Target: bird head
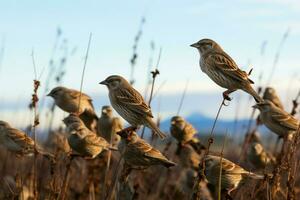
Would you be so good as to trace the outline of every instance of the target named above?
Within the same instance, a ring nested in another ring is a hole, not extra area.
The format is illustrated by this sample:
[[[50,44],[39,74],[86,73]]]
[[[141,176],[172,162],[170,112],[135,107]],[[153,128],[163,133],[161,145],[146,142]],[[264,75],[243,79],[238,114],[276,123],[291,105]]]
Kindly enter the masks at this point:
[[[59,86],[54,88],[53,88],[47,96],[49,96],[53,98],[55,100],[59,98],[65,91],[66,89],[67,91],[67,88]]]
[[[196,48],[197,50],[198,48],[199,53],[202,54],[206,53],[208,51],[213,49],[216,50],[222,50],[222,48],[214,41],[210,39],[201,39],[201,40],[189,46]]]
[[[126,128],[116,133],[121,137],[121,139],[126,141],[129,142],[133,142],[137,140],[139,136],[138,136],[136,132],[137,128],[135,127],[130,127]]]
[[[83,123],[79,117],[74,114],[70,114],[69,116],[63,119],[64,124],[67,126],[69,126],[76,123],[77,124],[83,124]]]
[[[267,87],[264,92],[263,97],[263,99],[268,99],[273,96],[277,94],[276,93],[275,89],[271,87]]]
[[[0,120],[0,129],[7,128],[11,127],[10,126],[7,122],[3,121]]]
[[[106,106],[108,105],[102,107],[102,109],[101,113],[103,113],[101,115],[103,116],[112,117],[112,113],[113,111],[111,107],[112,106]]]
[[[258,154],[260,154],[263,150],[263,148],[261,144],[260,143],[256,143],[256,142],[252,144],[251,149]]]
[[[183,117],[179,116],[175,116],[171,118],[171,126],[179,128],[181,130],[183,130],[185,125],[185,121]]]
[[[267,100],[262,101],[264,102],[260,102],[253,106],[251,107],[258,109],[262,112],[268,112],[274,105],[271,101]]]
[[[123,86],[125,86],[130,85],[127,80],[122,77],[118,75],[112,75],[108,77],[105,80],[100,82],[99,84],[105,85],[107,86],[109,90],[116,90]]]

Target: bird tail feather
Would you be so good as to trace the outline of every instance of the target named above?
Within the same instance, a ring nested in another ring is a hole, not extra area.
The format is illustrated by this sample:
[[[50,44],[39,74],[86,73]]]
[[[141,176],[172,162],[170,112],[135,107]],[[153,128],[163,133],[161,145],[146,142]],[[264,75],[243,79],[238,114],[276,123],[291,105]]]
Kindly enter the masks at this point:
[[[158,136],[162,139],[166,138],[166,136],[157,126],[151,118],[147,118],[146,126],[153,130]]]
[[[257,103],[263,102],[262,96],[261,98],[258,93],[250,86],[250,87],[245,90],[245,92],[246,92],[252,96],[253,96],[253,97]]]

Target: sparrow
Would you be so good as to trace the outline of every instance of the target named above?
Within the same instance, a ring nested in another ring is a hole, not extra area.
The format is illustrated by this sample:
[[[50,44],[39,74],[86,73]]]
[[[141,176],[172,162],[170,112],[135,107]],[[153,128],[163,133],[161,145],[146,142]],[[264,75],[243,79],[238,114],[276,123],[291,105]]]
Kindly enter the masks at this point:
[[[201,150],[205,149],[204,145],[199,141],[199,139],[194,137],[197,132],[197,131],[191,124],[184,120],[184,118],[179,116],[175,116],[171,118],[171,122],[170,131],[171,135],[178,141],[178,145],[177,147],[176,154],[179,155],[182,148],[185,144],[189,144],[190,145],[199,153],[201,152]]]
[[[170,131],[171,134],[179,143],[184,144],[191,140],[197,132],[197,130],[189,123],[185,121],[183,117],[177,116],[175,116],[171,118],[171,122]]]
[[[254,166],[259,169],[264,169],[268,166],[274,165],[276,163],[276,159],[272,155],[265,151],[263,147],[260,143],[256,142],[254,142],[250,144],[250,147],[248,153],[248,159],[253,165]]]
[[[179,156],[180,163],[183,167],[187,168],[191,168],[195,170],[197,170],[199,168],[199,164],[201,159],[201,156],[196,152],[192,146],[188,145],[183,145],[185,146],[182,146]]]
[[[293,134],[295,134],[299,127],[300,122],[291,115],[282,109],[274,105],[271,101],[267,100],[263,101],[265,102],[258,103],[252,107],[259,109],[260,113],[260,118],[263,123],[268,128],[273,132],[279,136],[282,137],[287,137],[289,140]]]
[[[117,145],[118,144],[120,140],[120,136],[116,134],[117,132],[122,130],[123,128],[123,123],[119,117],[114,117],[112,108],[109,106],[103,106],[102,109],[101,113],[101,117],[99,118],[97,126],[98,130],[97,132],[99,136],[101,136],[107,140],[107,141],[111,142],[113,146]]]
[[[71,148],[76,152],[85,157],[92,158],[92,159],[96,157],[104,150],[117,150],[113,148],[112,148],[108,142],[103,138],[98,136],[93,132],[86,127],[80,118],[75,115],[71,114],[69,116],[64,119],[63,120],[63,121],[67,127],[67,131],[69,134],[68,138],[68,142]]]
[[[283,104],[282,103],[274,88],[270,87],[267,87],[264,92],[263,97],[264,100],[268,100],[272,102],[274,105],[283,110],[284,110]]]
[[[145,168],[154,165],[162,165],[168,168],[176,165],[175,163],[169,160],[158,150],[153,147],[144,140],[139,137],[135,131],[136,129],[132,127],[127,128],[122,130],[116,133],[121,136],[121,142],[120,142],[118,147],[119,151],[123,157],[126,164],[126,165],[131,167],[132,168]]]
[[[153,116],[150,108],[145,102],[142,96],[138,91],[133,88],[127,80],[120,76],[116,75],[108,76],[104,81],[100,82],[100,84],[106,85],[109,91],[109,97],[112,107],[117,111],[119,115],[127,121],[130,125],[139,127],[140,125],[144,125],[151,129],[161,138],[166,138],[165,134],[159,129],[153,120]]]
[[[264,176],[255,174],[244,169],[238,165],[224,158],[219,157],[219,156],[208,155],[204,157],[205,167],[204,171],[206,178],[208,182],[216,187],[218,187],[219,182],[220,166],[221,168],[221,189],[226,191],[230,196],[230,193],[234,190],[240,185],[244,183],[247,179],[264,179]]]
[[[91,97],[79,91],[60,86],[58,86],[51,90],[51,92],[46,96],[49,96],[53,98],[57,106],[64,111],[69,113],[70,114],[76,114],[80,116],[81,120],[83,120],[85,124],[90,130],[95,131],[96,131],[96,127],[95,127],[98,120],[98,118],[94,110]],[[79,109],[78,108],[79,105]]]
[[[251,84],[255,84],[248,76],[246,72],[241,70],[230,56],[214,41],[210,39],[203,39],[189,46],[196,48],[199,52],[200,56],[200,67],[202,71],[208,75],[210,79],[211,79],[217,84],[222,87],[227,89],[223,94],[224,99],[231,100],[228,95],[238,89],[240,89],[253,96],[256,102],[261,102],[262,98],[258,94],[252,87]]]
[[[49,153],[45,152],[38,144],[35,145],[35,143],[33,139],[28,136],[27,135],[27,134],[22,131],[12,127],[10,124],[4,121],[0,121],[0,143],[8,150],[12,152],[16,153],[17,156],[30,156],[34,155],[35,150],[35,146],[36,146],[37,153],[38,153],[45,156],[52,157],[54,156]]]

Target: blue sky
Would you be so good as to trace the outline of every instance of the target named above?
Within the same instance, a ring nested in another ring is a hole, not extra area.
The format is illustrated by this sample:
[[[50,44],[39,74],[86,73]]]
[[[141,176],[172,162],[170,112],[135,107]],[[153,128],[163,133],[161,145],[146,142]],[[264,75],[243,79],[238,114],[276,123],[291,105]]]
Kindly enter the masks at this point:
[[[137,82],[135,86],[142,92],[144,88],[150,52],[150,42],[154,40],[156,48],[154,58],[158,57],[158,49],[162,47],[162,56],[159,68],[161,73],[157,80],[157,86],[166,81],[161,91],[162,97],[157,99],[153,104],[153,108],[156,112],[160,101],[160,110],[164,116],[171,115],[177,107],[186,80],[190,79],[187,97],[182,110],[183,116],[193,112],[200,112],[209,116],[214,116],[223,90],[216,85],[204,74],[200,70],[198,65],[199,56],[196,50],[188,46],[201,38],[210,38],[216,40],[235,60],[246,72],[253,66],[252,79],[258,82],[259,73],[264,72],[263,83],[264,85],[273,63],[274,57],[284,33],[289,29],[289,34],[280,55],[280,59],[271,83],[279,92],[284,101],[295,96],[300,84],[299,75],[300,15],[300,2],[296,0],[253,0],[227,1],[223,0],[213,1],[204,0],[164,1],[133,0],[129,1],[63,0],[42,1],[34,0],[21,1],[11,0],[0,0],[0,46],[4,43],[5,51],[0,71],[1,103],[2,101],[0,118],[11,120],[17,112],[24,113],[31,94],[33,74],[31,51],[34,50],[36,64],[39,72],[47,65],[51,56],[57,28],[60,27],[62,31],[60,42],[67,41],[69,51],[76,49],[75,53],[68,57],[64,85],[79,89],[84,56],[90,31],[93,35],[84,84],[84,91],[93,97],[98,110],[102,104],[107,103],[107,89],[97,83],[111,74],[120,74],[128,78],[130,71],[129,60],[132,54],[132,46],[142,15],[146,18],[142,36],[138,49],[139,56],[135,73]],[[238,91],[231,105],[224,110],[221,117],[230,119],[234,117],[236,100],[241,100],[245,108],[240,110],[240,117],[249,117],[249,106],[255,103],[249,100],[248,95]],[[54,56],[55,60],[59,59],[65,51],[59,47]],[[265,55],[261,57],[260,48],[266,40]],[[45,70],[41,79],[42,87],[49,70]],[[164,99],[171,99],[171,102],[164,102]]]

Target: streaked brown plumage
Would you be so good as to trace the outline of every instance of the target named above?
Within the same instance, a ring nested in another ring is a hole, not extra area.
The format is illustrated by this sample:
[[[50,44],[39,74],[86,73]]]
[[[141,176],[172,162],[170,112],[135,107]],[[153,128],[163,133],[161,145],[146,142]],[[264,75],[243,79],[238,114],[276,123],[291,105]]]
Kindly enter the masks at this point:
[[[105,85],[106,85],[109,91],[109,98],[112,106],[119,114],[123,118],[130,124],[133,126],[137,126],[144,125],[150,128],[158,135],[163,139],[166,135],[159,129],[153,120],[153,116],[150,108],[145,102],[143,98],[140,93],[131,86],[127,80],[120,76],[116,75],[111,75],[103,81],[99,83]]]
[[[71,114],[62,121],[67,125],[67,130],[70,135],[69,134],[68,140],[70,147],[76,152],[83,156],[94,158],[98,155],[104,150],[108,150],[111,149],[109,143],[103,138],[98,136],[93,132],[86,127],[79,117],[76,116]]]
[[[10,126],[7,122],[3,121],[0,121],[0,140],[1,144],[5,146],[8,150],[13,152],[20,156],[25,155],[33,155],[34,153],[34,141],[22,131],[14,128]]]
[[[101,117],[99,118],[97,126],[98,130],[97,132],[99,136],[101,136],[104,138],[114,146],[118,144],[120,140],[120,136],[116,134],[117,132],[122,130],[123,128],[123,123],[119,117],[114,117],[112,108],[109,106],[103,106],[102,108]]]
[[[283,104],[282,103],[274,88],[270,87],[267,87],[264,92],[263,97],[264,100],[268,100],[270,101],[276,106],[283,110],[284,110]]]
[[[171,134],[179,143],[184,144],[193,139],[194,135],[198,132],[197,131],[191,124],[184,120],[184,118],[179,116],[174,116],[173,118],[172,116],[171,123],[170,132]]]
[[[132,168],[148,167],[154,165],[162,165],[166,167],[171,167],[175,165],[175,163],[169,160],[158,150],[154,148],[144,140],[140,138],[132,127],[123,130],[117,133],[121,136],[121,141],[118,148],[124,159],[126,164]]]
[[[191,45],[193,47],[197,48],[200,54],[200,66],[201,70],[209,76],[215,83],[224,88],[229,89],[223,93],[225,97],[232,92],[238,89],[242,90],[253,96],[256,101],[261,103],[262,99],[252,87],[251,84],[255,83],[249,78],[247,73],[238,68],[237,64],[234,61],[216,42],[210,39],[203,39]]]
[[[14,128],[10,126],[7,122],[3,121],[0,121],[0,143],[4,146],[10,151],[16,153],[17,156],[31,156],[34,154],[35,144],[33,139],[32,139],[28,136],[22,131]],[[49,158],[54,156],[53,155],[49,153],[44,151],[43,148],[36,144],[36,149],[38,153],[45,156]]]
[[[46,96],[49,96],[53,98],[57,106],[66,112],[70,113],[71,114],[77,114],[89,129],[93,131],[96,131],[96,126],[98,119],[93,107],[92,100],[89,96],[76,90],[67,88],[65,87],[60,86],[53,89],[52,89],[50,93]],[[80,99],[80,105],[78,110],[79,101]]]
[[[258,103],[252,107],[259,109],[260,111],[260,118],[263,123],[272,131],[281,137],[285,137],[290,138],[289,136],[292,136],[297,130],[300,124],[298,120],[296,119],[291,115],[290,114],[274,105],[271,101],[267,100],[263,101],[265,102]]]
[[[258,179],[263,179],[264,177],[265,176],[255,174],[248,171],[244,169],[238,165],[224,158],[222,158],[222,162],[220,162],[222,157],[209,155],[204,158],[205,164],[205,175],[208,182],[216,187],[218,187],[219,181],[219,177],[221,164],[219,164],[222,163],[221,185],[221,190],[225,190],[229,193],[235,189],[241,184],[249,178]]]
[[[199,168],[199,164],[201,159],[201,156],[196,152],[192,146],[188,145],[183,145],[181,148],[180,154],[179,155],[180,163],[183,167],[187,168],[191,168],[197,170]]]
[[[260,143],[256,142],[254,142],[250,144],[250,147],[248,151],[247,157],[250,162],[258,169],[265,169],[265,167],[270,166],[271,166],[276,163],[276,159],[272,155],[265,151],[263,147]]]

